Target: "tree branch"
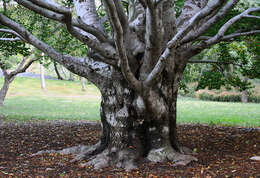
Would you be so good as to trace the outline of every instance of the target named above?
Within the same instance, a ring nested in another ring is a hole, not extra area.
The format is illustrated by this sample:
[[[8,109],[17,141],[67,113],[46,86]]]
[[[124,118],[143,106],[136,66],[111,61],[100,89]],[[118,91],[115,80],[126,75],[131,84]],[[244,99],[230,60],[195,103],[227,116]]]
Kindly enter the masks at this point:
[[[48,3],[41,0],[32,0],[32,2],[31,2],[27,0],[15,0],[17,3],[41,15],[50,19],[57,21],[61,23],[65,23],[65,16],[72,16],[71,10],[58,5]],[[101,42],[107,42],[111,43],[105,35],[101,31],[96,28],[86,24],[83,25],[82,21],[79,20],[81,19],[71,19],[71,25],[72,25],[79,28],[84,31],[93,35]]]
[[[11,41],[9,42],[17,41],[21,41],[21,39],[17,37],[15,38],[0,38],[0,41]]]
[[[118,15],[120,22],[124,31],[127,31],[129,27],[128,20],[123,8],[122,4],[121,4],[120,0],[114,0],[115,5]]]
[[[30,0],[30,1],[39,6],[49,10],[53,11],[57,13],[64,14],[71,14],[71,9],[64,7],[60,6],[53,1],[49,2],[50,0],[43,1],[41,0]]]
[[[222,40],[224,41],[231,40],[236,37],[243,36],[253,35],[256,34],[260,33],[260,30],[254,30],[252,31],[246,32],[234,33],[224,36]]]
[[[38,60],[39,59],[35,58],[30,59],[30,60],[25,66],[24,64],[28,58],[30,56],[27,56],[27,58],[26,56],[20,64],[18,68],[14,71],[10,73],[9,74],[10,77],[13,77],[20,73],[22,73],[26,71],[30,66],[32,63]]]
[[[0,32],[13,34],[14,35],[18,38],[19,38],[19,40],[27,41],[26,40],[22,38],[19,34],[12,30],[8,29],[0,29]],[[14,40],[14,41],[18,41],[18,40]],[[16,39],[16,38],[15,37],[15,39]]]
[[[202,25],[197,32],[191,33],[183,39],[181,43],[187,43],[196,39],[201,35],[204,33],[211,27],[227,14],[229,10],[233,8],[238,2],[240,0],[229,0],[226,5],[213,17],[208,21],[203,24]]]
[[[49,46],[45,43],[38,39],[27,31],[24,27],[8,18],[0,13],[0,24],[1,24],[8,27],[13,30],[26,40],[27,43],[31,44],[46,54],[54,60],[66,67],[69,70],[81,76],[88,78],[88,79],[99,87],[104,86],[106,82],[109,78],[111,73],[107,70],[104,71],[106,72],[100,73],[98,72],[101,68],[105,68],[109,67],[104,63],[96,62],[86,58],[76,58],[71,56],[63,55],[59,53],[51,47]],[[97,72],[95,68],[100,68]]]
[[[148,76],[144,82],[144,86],[147,87],[151,87],[156,80],[156,79],[160,74],[165,66],[165,62],[167,59],[171,54],[171,50],[177,47],[180,42],[180,41],[193,27],[193,26],[199,22],[199,20],[211,13],[216,8],[220,5],[222,4],[222,0],[218,1],[211,1],[209,2],[210,4],[204,8],[194,16],[190,19],[189,24],[187,25],[182,29],[168,42],[167,47],[163,53],[160,57],[157,63],[152,71]]]
[[[199,64],[199,63],[208,64],[231,64],[239,66],[242,66],[239,64],[237,64],[233,62],[226,62],[222,61],[210,60],[189,60],[188,63]]]
[[[124,44],[124,35],[122,26],[120,22],[116,8],[114,3],[113,0],[107,0],[103,1],[105,2],[108,8],[110,16],[111,21],[115,31],[115,39],[116,45],[120,60],[119,62],[120,62],[121,69],[123,74],[129,83],[129,84],[133,86],[136,91],[141,92],[142,88],[142,85],[140,81],[138,81],[132,72],[130,68],[126,51]]]
[[[162,10],[162,6],[159,6],[155,7],[155,3],[150,0],[147,0],[147,4],[146,15],[146,24],[145,39],[146,43],[144,57],[143,61],[144,61],[142,65],[144,70],[140,70],[146,75],[141,74],[141,79],[145,79],[148,72],[149,74],[155,65],[158,59],[161,54],[162,48],[162,42],[163,38],[162,31],[162,23],[163,25],[161,12]]]
[[[243,18],[247,17],[247,15],[253,12],[257,12],[260,11],[260,8],[250,8],[240,14],[232,18],[221,27],[218,32],[215,36],[205,41],[200,42],[199,44],[194,46],[193,49],[195,50],[199,49],[202,50],[221,41],[226,40],[228,40],[232,38],[236,37],[240,35],[249,35],[259,33],[259,30],[256,30],[248,32],[235,33],[225,36],[224,37],[225,32],[229,29],[229,27],[235,23],[239,20]]]

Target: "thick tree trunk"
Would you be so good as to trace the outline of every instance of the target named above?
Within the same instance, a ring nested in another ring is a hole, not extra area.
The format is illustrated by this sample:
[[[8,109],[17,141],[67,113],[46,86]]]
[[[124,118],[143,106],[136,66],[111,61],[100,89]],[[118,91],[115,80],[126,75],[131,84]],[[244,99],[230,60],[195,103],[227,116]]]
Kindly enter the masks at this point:
[[[177,90],[172,93],[171,97],[167,97],[162,93],[168,90],[168,91],[172,91],[172,87],[162,89],[158,87],[148,91],[143,97],[130,88],[126,81],[115,81],[101,91],[102,95],[101,110],[101,119],[103,131],[102,132],[101,143],[96,152],[97,155],[93,157],[93,152],[91,154],[87,155],[90,160],[87,164],[93,165],[97,168],[101,168],[109,165],[110,164],[129,170],[136,167],[140,158],[146,158],[151,161],[155,162],[172,161],[177,165],[180,164],[186,164],[191,161],[197,159],[193,157],[181,154],[177,139],[176,122],[176,112]],[[142,98],[149,97],[146,99]]]

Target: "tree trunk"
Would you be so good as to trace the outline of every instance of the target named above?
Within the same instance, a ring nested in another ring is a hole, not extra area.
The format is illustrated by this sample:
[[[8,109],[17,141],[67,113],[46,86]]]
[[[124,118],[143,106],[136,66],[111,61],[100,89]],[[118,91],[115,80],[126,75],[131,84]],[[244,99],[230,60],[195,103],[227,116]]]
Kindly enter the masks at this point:
[[[71,71],[69,77],[69,81],[74,81],[75,80],[74,75]]]
[[[7,94],[9,87],[10,83],[13,81],[14,77],[10,78],[9,76],[4,75],[4,82],[3,86],[0,91],[0,106],[3,106],[5,98]]]
[[[172,86],[168,86],[168,88],[162,87],[163,89],[156,87],[144,93],[144,96],[141,96],[129,87],[126,81],[119,81],[115,80],[111,85],[101,89],[102,98],[101,107],[101,120],[103,129],[101,139],[101,144],[96,153],[95,151],[96,156],[86,158],[89,160],[87,164],[94,165],[95,168],[100,168],[105,167],[111,164],[127,170],[135,169],[139,159],[145,157],[149,160],[155,162],[173,161],[177,165],[187,163],[193,160],[197,160],[194,157],[181,154],[177,139],[176,122],[176,111],[177,91],[176,86],[173,93]],[[170,98],[165,96],[165,91],[169,91],[172,92]],[[93,156],[93,153],[87,156]],[[101,152],[101,154],[96,154]]]
[[[81,85],[82,88],[81,89],[84,93],[86,90],[85,81],[86,83],[86,81],[84,77],[80,77]]]
[[[40,64],[40,70],[41,84],[42,91],[46,91],[45,77],[44,74],[44,68],[43,64]]]
[[[58,68],[57,67],[57,63],[55,62],[53,62],[55,71],[58,78],[58,80],[64,80],[60,74]]]
[[[244,103],[247,103],[248,101],[248,91],[247,90],[243,90],[242,93],[241,97],[241,101]],[[246,76],[244,79],[244,82],[247,82],[248,80],[248,79]]]

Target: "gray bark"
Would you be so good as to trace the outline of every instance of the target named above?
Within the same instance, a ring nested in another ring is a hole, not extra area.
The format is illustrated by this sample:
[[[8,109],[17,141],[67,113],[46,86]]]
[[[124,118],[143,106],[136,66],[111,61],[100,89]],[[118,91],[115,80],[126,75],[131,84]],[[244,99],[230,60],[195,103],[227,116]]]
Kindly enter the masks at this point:
[[[199,38],[205,32],[221,18],[236,4],[238,0],[231,0],[227,2],[223,0],[210,1],[206,0],[186,0],[180,16],[176,19],[173,8],[174,4],[172,0],[129,0],[128,20],[119,0],[102,0],[111,30],[110,34],[106,34],[104,27],[97,13],[94,0],[74,0],[77,18],[73,18],[72,10],[61,7],[57,4],[41,0],[15,0],[20,4],[37,13],[66,25],[69,33],[89,47],[88,58],[77,58],[61,54],[45,43],[32,35],[26,29],[0,13],[0,23],[12,29],[20,39],[31,44],[77,75],[86,78],[97,86],[100,90],[102,95],[101,110],[102,135],[99,144],[81,154],[77,158],[88,157],[88,163],[98,168],[104,167],[110,164],[127,169],[134,169],[139,158],[146,157],[153,162],[172,161],[176,165],[180,164],[185,165],[196,158],[181,154],[182,148],[178,142],[176,128],[176,105],[179,83],[186,65],[190,58],[212,45],[239,35],[247,35],[259,33],[259,30],[247,32],[224,35],[230,26],[242,18],[259,18],[250,14],[260,11],[260,8],[252,8],[232,18],[223,25],[214,37]],[[72,149],[74,154],[76,149]]]

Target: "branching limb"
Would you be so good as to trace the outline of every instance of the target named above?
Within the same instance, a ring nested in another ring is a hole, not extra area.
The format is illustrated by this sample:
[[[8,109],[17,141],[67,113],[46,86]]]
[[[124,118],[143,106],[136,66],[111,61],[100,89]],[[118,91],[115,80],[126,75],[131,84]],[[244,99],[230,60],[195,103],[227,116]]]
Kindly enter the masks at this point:
[[[109,41],[104,34],[95,27],[93,27],[90,25],[84,24],[83,20],[78,20],[72,19],[72,14],[70,10],[62,7],[54,3],[44,2],[41,0],[34,0],[31,2],[27,0],[16,0],[18,3],[46,17],[66,24],[68,31],[76,38],[94,50],[98,51],[99,52],[105,57],[111,59],[115,58],[115,54],[112,49],[111,44],[106,44],[98,42],[96,39],[92,39],[88,34],[83,34],[80,30],[86,31],[90,32],[95,35],[97,36],[94,36],[102,42],[107,42]],[[74,27],[74,26],[79,27],[81,27],[81,30]],[[56,10],[60,8],[62,9],[58,10]]]
[[[53,20],[57,21],[61,23],[65,23],[65,16],[72,16],[71,10],[58,5],[52,4],[49,3],[41,0],[32,0],[31,2],[27,0],[15,0],[16,2],[25,7],[43,16]],[[93,35],[101,42],[110,42],[107,36],[106,36],[98,29],[90,25],[85,24],[83,25],[82,21],[79,19],[72,19],[70,23],[71,23],[71,25],[81,29],[82,30]]]
[[[195,33],[190,34],[183,39],[181,43],[186,43],[194,40],[204,33],[212,26],[215,24],[228,13],[228,11],[234,7],[239,1],[240,0],[229,0],[226,5],[213,17],[209,20],[203,24],[202,25]]]
[[[239,20],[243,18],[246,18],[250,13],[255,12],[259,12],[260,10],[260,8],[250,8],[240,14],[232,18],[221,27],[216,35],[205,41],[200,42],[198,45],[193,46],[193,50],[198,50],[200,51],[211,46],[221,41],[228,40],[238,36],[245,35],[257,34],[260,30],[254,30],[247,32],[235,33],[228,35],[224,36],[225,32],[229,29],[229,27],[235,23]]]
[[[193,26],[199,22],[199,20],[208,15],[216,8],[223,3],[221,2],[223,1],[211,1],[209,5],[204,8],[193,17],[190,20],[188,25],[187,25],[182,29],[168,42],[167,47],[163,53],[160,57],[157,63],[152,71],[148,76],[145,81],[144,84],[145,87],[151,87],[156,80],[156,79],[160,74],[165,66],[165,62],[167,59],[171,54],[171,50],[177,47],[182,39],[193,27]]]
[[[108,67],[106,64],[93,61],[89,59],[85,58],[76,58],[71,56],[63,55],[56,51],[56,50],[49,46],[45,43],[38,39],[30,33],[22,26],[13,21],[0,13],[0,24],[1,24],[8,27],[17,33],[24,39],[25,39],[27,43],[31,44],[46,54],[54,60],[63,65],[67,67],[66,68],[72,72],[84,77],[88,78],[91,82],[95,83],[98,87],[104,86],[106,82],[110,75],[109,71],[105,70],[105,72],[101,73],[96,72],[96,68],[100,68],[99,69]]]
[[[31,64],[39,59],[35,58],[30,59],[30,61],[24,65],[24,64],[28,58],[30,56],[26,56],[28,57],[25,57],[16,70],[10,73],[9,75],[12,77],[16,76],[17,74],[25,72],[31,65]]]
[[[140,81],[138,81],[132,72],[129,65],[126,49],[124,43],[124,35],[122,26],[119,19],[116,7],[113,1],[114,0],[105,0],[105,2],[107,5],[110,15],[111,21],[115,31],[115,40],[117,48],[118,54],[119,54],[120,62],[121,69],[124,75],[127,80],[134,88],[136,90],[139,92],[141,92],[142,86]]]
[[[147,3],[146,16],[146,25],[145,40],[146,42],[144,60],[141,70],[144,74],[141,74],[141,79],[145,79],[147,74],[148,73],[152,70],[161,54],[162,46],[163,35],[162,32],[162,23],[163,25],[162,18],[162,6],[158,7],[155,7],[155,3],[151,0],[147,0],[146,3]]]
[[[9,29],[0,29],[0,32],[3,32],[3,33],[9,33],[15,35],[17,38],[19,38],[19,40],[27,41],[20,36],[18,33],[16,33],[15,31]],[[14,40],[17,41],[17,40]],[[17,39],[15,38],[15,39]]]

